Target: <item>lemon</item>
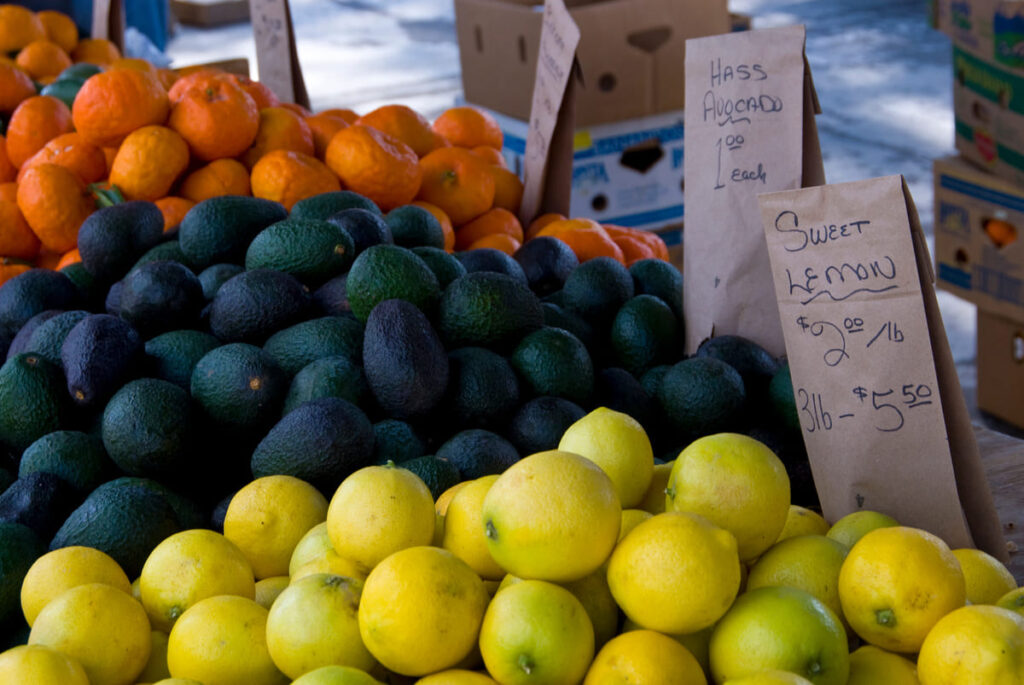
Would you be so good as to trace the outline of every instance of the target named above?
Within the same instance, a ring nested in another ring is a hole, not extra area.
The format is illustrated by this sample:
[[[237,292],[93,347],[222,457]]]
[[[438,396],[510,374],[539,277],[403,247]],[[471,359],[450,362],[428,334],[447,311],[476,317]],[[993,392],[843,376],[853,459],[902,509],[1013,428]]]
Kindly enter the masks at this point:
[[[446,550],[433,547],[414,547],[397,552],[378,564],[366,579],[358,611],[359,630],[366,648],[387,668],[403,675],[420,676],[453,667],[473,651],[489,598],[481,579],[465,563]]]
[[[847,685],[877,685],[881,683],[888,685],[919,685],[915,664],[901,656],[883,650],[871,645],[865,645],[850,654],[850,675]]]
[[[292,583],[306,576],[319,573],[327,573],[361,580],[365,580],[367,574],[361,567],[354,562],[339,555],[332,549],[328,549],[319,556],[304,564],[293,572],[290,578]]]
[[[506,571],[522,578],[550,580],[555,582],[576,580],[593,572],[607,560],[616,543],[621,522],[621,507],[612,482],[598,466],[580,455],[554,450],[528,456],[507,469],[492,486],[484,499],[482,520],[491,557]]]
[[[598,652],[586,675],[583,685],[628,685],[632,683],[643,683],[647,685],[705,685],[707,681],[696,658],[683,646],[671,638],[660,633],[647,630],[641,630],[624,633],[612,639]]]
[[[13,684],[50,685],[90,685],[85,671],[78,661],[55,649],[41,645],[20,645],[12,648],[0,654],[0,682]]]
[[[1004,595],[1017,587],[1014,577],[1000,561],[983,551],[975,549],[957,549],[951,551],[959,563],[965,579],[967,601],[972,604],[994,604]]]
[[[837,586],[840,570],[848,552],[845,546],[822,535],[804,535],[787,539],[776,544],[763,554],[750,570],[747,581],[747,591],[768,586],[785,586],[801,589],[816,597],[838,616],[843,617]]]
[[[710,674],[709,655],[709,649],[710,637],[713,630],[713,625],[703,630],[687,634],[669,634],[668,636],[682,645],[697,659],[705,675]],[[627,617],[623,622],[622,633],[644,629]]]
[[[48,603],[36,618],[30,633],[28,643],[42,645],[58,650],[78,661],[83,668],[91,685],[130,685],[148,662],[151,648],[150,624],[145,611],[137,601],[123,591],[102,583],[90,583],[71,588]]]
[[[498,685],[495,681],[487,675],[472,671],[457,669],[453,669],[428,676],[417,681],[415,685]]]
[[[291,580],[289,576],[275,576],[256,581],[254,600],[260,605],[269,610],[273,603],[280,594],[289,584]]]
[[[821,515],[809,509],[795,505],[790,505],[785,524],[776,542],[780,542],[785,539],[802,535],[826,535],[829,529],[829,525]]]
[[[594,655],[594,635],[591,623],[582,604],[567,590],[552,583],[535,580],[525,580],[509,586],[497,593],[488,608],[480,632],[480,647],[487,670],[501,685],[523,685],[531,683],[550,685],[573,685],[583,679]]]
[[[852,629],[864,640],[889,651],[902,652],[917,652],[929,631],[941,617],[965,604],[966,594],[964,577],[956,558],[942,540],[926,531],[905,527],[883,527],[867,533],[852,548],[840,571],[839,580],[839,594],[843,613]]]
[[[665,492],[672,469],[674,465],[674,461],[662,464],[654,464],[651,481],[647,491],[637,507],[652,514],[664,513],[667,499]]]
[[[237,492],[230,501],[223,523],[224,536],[236,544],[251,564],[256,579],[288,574],[289,562],[296,545],[309,530],[326,519],[327,501],[319,491],[311,485],[293,476],[275,475],[256,479]]]
[[[1011,611],[997,607],[980,605],[960,608],[948,614],[936,623],[921,647],[917,662],[918,676],[923,685],[952,685],[956,684],[1017,685],[1024,682],[1024,617]]]
[[[723,682],[769,670],[777,670],[795,673],[817,685],[845,685],[849,672],[849,658],[846,635],[836,615],[821,602],[807,592],[790,587],[766,587],[748,592],[741,596],[715,627],[710,640],[710,663],[715,682]]]
[[[771,670],[725,681],[724,685],[814,685],[810,681],[796,674],[783,671]]]
[[[293,681],[291,685],[381,685],[380,682],[364,671],[354,668],[344,666],[332,665],[322,667],[309,672]]]
[[[343,481],[331,500],[327,516],[328,532],[334,549],[340,556],[352,560],[368,571],[390,554],[406,548],[431,544],[435,527],[432,496],[423,481],[410,471],[392,466],[370,466],[356,471]]]
[[[145,562],[140,577],[140,591],[142,604],[156,629],[169,631],[183,612],[200,600],[219,595],[237,595],[252,600],[255,595],[255,582],[249,561],[233,542],[216,532],[203,529],[191,529],[169,536],[154,548]]]
[[[167,648],[169,636],[161,631],[151,631],[151,648],[149,658],[141,673],[137,677],[137,683],[152,683],[170,677],[167,662]]]
[[[784,466],[770,449],[755,439],[739,434],[723,433],[698,439],[683,450],[676,460],[669,479],[667,510],[695,513],[705,517],[713,524],[730,532],[736,537],[740,559],[746,561],[756,558],[776,541],[784,526],[790,505],[790,485]]]
[[[625,508],[638,506],[644,498],[652,479],[654,462],[651,443],[641,424],[627,414],[603,407],[599,407],[574,423],[565,431],[558,445],[558,450],[578,454],[597,464],[612,480],[621,505]]]
[[[168,664],[171,675],[176,678],[193,679],[205,685],[282,685],[289,680],[277,669],[270,656],[266,642],[267,611],[251,599],[232,595],[222,595],[201,600],[187,609],[176,622],[170,633],[168,647]]]
[[[21,605],[27,624],[31,627],[39,613],[50,601],[72,587],[89,583],[105,583],[131,595],[131,587],[128,577],[114,559],[101,551],[88,547],[72,546],[55,550],[41,556],[32,564],[24,578],[21,588]]]
[[[204,685],[204,684],[192,679],[174,678],[169,678],[155,682],[153,685]]]
[[[640,523],[652,518],[652,514],[641,509],[623,509],[621,518],[620,530],[618,540],[619,542]]]
[[[480,524],[484,499],[493,484],[499,478],[496,474],[474,480],[454,494],[448,506],[444,518],[442,546],[467,563],[478,575],[487,580],[498,580],[504,576],[505,572],[494,560],[489,552],[484,529]]]
[[[326,520],[311,528],[299,541],[296,545],[289,560],[288,575],[292,574],[300,567],[319,556],[327,550],[334,550],[328,533]]]
[[[595,649],[599,649],[616,634],[619,616],[619,608],[608,586],[607,575],[603,568],[579,580],[558,584],[568,590],[580,601],[591,621],[595,636]],[[497,590],[500,590],[523,580],[519,578],[510,574],[504,577]]]
[[[708,521],[694,514],[671,512],[655,516],[637,526],[615,549],[608,564],[608,582],[612,595],[628,617],[644,628],[672,634],[693,633],[711,625],[726,612],[736,596],[740,586],[740,567],[735,538],[729,532],[711,525]]]
[[[1013,611],[1024,616],[1024,587],[1020,587],[1007,593],[996,602],[996,606]]]
[[[133,598],[140,602],[141,602],[140,578],[136,578],[131,584],[131,594]]]
[[[443,492],[437,499],[435,503],[435,513],[443,517],[446,515],[448,507],[452,499],[457,492],[469,484],[470,481],[464,481],[454,485]]]
[[[828,531],[826,535],[850,548],[866,534],[878,528],[893,527],[899,526],[898,522],[893,518],[878,512],[866,510],[851,513],[838,520]]]

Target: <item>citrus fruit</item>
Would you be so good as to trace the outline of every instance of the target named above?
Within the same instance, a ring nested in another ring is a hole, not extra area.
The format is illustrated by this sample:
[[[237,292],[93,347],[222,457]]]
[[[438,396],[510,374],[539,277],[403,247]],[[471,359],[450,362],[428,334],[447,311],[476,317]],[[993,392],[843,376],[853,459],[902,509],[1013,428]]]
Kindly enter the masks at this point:
[[[996,602],[996,606],[1016,612],[1024,616],[1024,587],[1020,587],[1007,593]]]
[[[364,671],[344,666],[331,665],[319,668],[309,672],[292,682],[292,685],[380,685],[379,681]]]
[[[90,547],[72,546],[52,551],[37,559],[28,570],[21,587],[21,605],[28,625],[32,626],[37,616],[48,603],[70,588],[90,583],[105,583],[130,595],[131,587],[128,577],[114,559],[100,551]]]
[[[269,610],[278,596],[288,587],[291,581],[290,577],[286,575],[265,578],[256,582],[255,589],[254,600],[261,606]]]
[[[652,513],[638,509],[624,509],[622,512],[619,540],[620,541],[639,524],[653,517]]]
[[[41,645],[19,645],[0,654],[0,682],[15,684],[50,685],[89,685],[89,681],[84,670],[78,661],[55,649]]]
[[[482,508],[486,494],[498,479],[497,475],[483,477],[470,482],[455,494],[446,508],[444,519],[442,546],[464,561],[483,579],[500,580],[506,573],[493,559],[488,550],[487,539],[484,528],[480,525]]]
[[[165,632],[153,630],[150,635],[151,639],[150,656],[145,666],[136,679],[138,683],[152,683],[170,677],[167,662],[167,648],[169,636]]]
[[[836,521],[828,531],[827,536],[851,548],[862,537],[869,532],[878,528],[899,526],[898,522],[893,518],[875,511],[864,510],[849,514]]]
[[[486,162],[468,150],[460,148],[444,147],[434,150],[421,159],[418,167],[421,173],[421,181],[416,198],[441,208],[455,226],[462,226],[488,211],[493,205],[495,189],[494,179]],[[330,160],[330,147],[328,153]]]
[[[295,546],[289,561],[288,574],[291,575],[295,570],[329,550],[333,550],[327,528],[326,520],[309,529],[298,542]]]
[[[732,679],[725,681],[724,685],[812,685],[808,680],[796,674],[784,671],[773,670],[769,670],[750,675]]]
[[[790,505],[785,524],[776,542],[780,542],[785,539],[804,535],[826,535],[829,529],[828,524],[820,514],[809,509],[796,505]]]
[[[914,663],[903,657],[883,650],[871,645],[865,645],[850,654],[850,676],[847,685],[874,685],[878,683],[884,683],[888,685],[919,685],[916,669]]]
[[[584,685],[625,685],[629,683],[643,683],[653,685],[700,685],[706,683],[706,679],[697,660],[686,648],[668,636],[649,630],[638,630],[624,633],[612,639],[598,652],[583,681]]]
[[[325,163],[340,179],[345,187],[370,199],[385,211],[407,204],[416,197],[422,178],[422,173],[416,153],[406,144],[387,134],[366,126],[354,125],[338,131],[327,146],[325,154]]]
[[[292,583],[306,576],[321,573],[326,573],[364,581],[367,573],[355,562],[340,556],[332,549],[327,549],[318,555],[294,570],[289,577]]]
[[[923,685],[950,685],[964,683],[974,683],[990,685],[1008,685],[1024,682],[1024,617],[1005,609],[991,606],[967,606],[953,611],[938,621],[924,640],[917,659],[918,677]]]
[[[459,669],[453,669],[428,676],[416,681],[416,685],[497,685],[496,681],[485,674]]]
[[[485,146],[501,150],[503,143],[503,134],[496,120],[488,113],[478,108],[467,106],[449,108],[435,120],[432,127],[434,131],[455,146],[472,149],[481,146]]]
[[[1004,595],[1017,587],[1016,581],[1011,573],[999,560],[980,550],[974,549],[957,549],[952,551],[959,563],[965,579],[967,601],[971,604],[994,604]]]
[[[650,485],[638,507],[652,514],[663,513],[666,509],[667,496],[665,491],[674,465],[674,461],[667,463],[654,465]]]

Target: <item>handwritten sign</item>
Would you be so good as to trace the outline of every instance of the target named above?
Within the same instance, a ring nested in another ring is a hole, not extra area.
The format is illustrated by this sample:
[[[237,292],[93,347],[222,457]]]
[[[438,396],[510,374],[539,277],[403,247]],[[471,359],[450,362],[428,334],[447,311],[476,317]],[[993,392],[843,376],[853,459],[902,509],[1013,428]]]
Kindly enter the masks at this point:
[[[567,213],[569,185],[571,178],[572,149],[571,145],[574,123],[572,95],[575,54],[580,38],[580,31],[566,8],[563,0],[546,0],[544,10],[528,132],[524,157],[524,191],[519,214],[525,225],[543,211],[554,211],[544,203],[550,201],[552,181],[565,181],[559,191]]]
[[[253,25],[259,80],[270,88],[283,101],[296,103],[308,108],[309,100],[298,59],[288,0],[249,0],[251,20]]]
[[[804,59],[805,32],[802,26],[736,33],[686,41],[686,147],[684,161],[686,222],[684,260],[684,303],[687,353],[693,353],[702,341],[714,334],[738,334],[753,339],[778,356],[785,350],[771,283],[772,277],[756,199],[758,193],[798,188],[807,183],[824,183],[813,118],[814,98]]]
[[[969,443],[955,442],[971,432],[934,297],[923,235],[902,177],[893,177],[761,195],[759,199],[800,422],[825,516],[829,521],[861,509],[883,511],[906,525],[921,527],[940,536],[953,547],[972,546],[972,539],[998,550],[999,529],[994,510],[971,506],[975,519],[968,522],[961,475],[980,465],[972,434]],[[983,477],[969,489],[982,488],[988,490]]]

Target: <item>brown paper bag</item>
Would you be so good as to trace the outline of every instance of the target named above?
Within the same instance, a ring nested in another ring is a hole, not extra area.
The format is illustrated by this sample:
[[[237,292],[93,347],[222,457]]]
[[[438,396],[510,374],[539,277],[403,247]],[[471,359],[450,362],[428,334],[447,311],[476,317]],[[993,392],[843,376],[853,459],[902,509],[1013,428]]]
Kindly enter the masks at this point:
[[[115,44],[122,53],[124,49],[124,37],[126,25],[125,20],[125,13],[123,0],[94,0],[91,31],[91,36],[108,40]]]
[[[820,110],[804,53],[805,33],[803,25],[737,33],[687,40],[684,177],[685,189],[684,275],[685,349],[691,355],[711,335],[736,334],[750,338],[778,357],[785,348],[772,286],[771,272],[756,197],[758,193],[798,188],[825,183],[814,115]]]
[[[310,103],[297,54],[295,37],[288,0],[249,0],[251,21],[253,25],[258,69],[260,82],[266,85],[284,102],[293,102],[309,109]]]
[[[760,195],[759,201],[804,440],[825,517],[832,521],[860,509],[877,510],[895,517],[901,524],[922,528],[938,535],[954,548],[974,545],[1004,561],[1009,558],[982,465],[935,296],[930,258],[914,204],[901,176]]]

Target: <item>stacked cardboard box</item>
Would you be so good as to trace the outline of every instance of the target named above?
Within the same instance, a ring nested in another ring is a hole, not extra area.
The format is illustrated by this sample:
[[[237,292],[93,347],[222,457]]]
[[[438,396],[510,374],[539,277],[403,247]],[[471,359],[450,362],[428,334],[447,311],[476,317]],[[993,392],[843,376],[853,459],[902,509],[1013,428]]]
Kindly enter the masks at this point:
[[[978,305],[978,404],[981,409],[1024,428],[1024,306],[1024,182],[1024,0],[936,0],[932,21],[953,40],[955,136],[960,157],[937,160],[934,165],[936,278],[939,286]]]

